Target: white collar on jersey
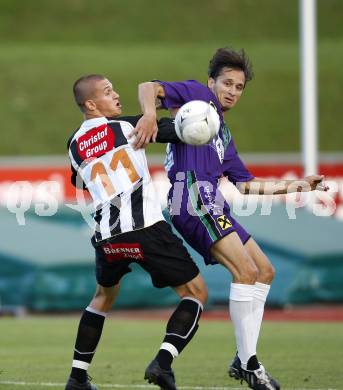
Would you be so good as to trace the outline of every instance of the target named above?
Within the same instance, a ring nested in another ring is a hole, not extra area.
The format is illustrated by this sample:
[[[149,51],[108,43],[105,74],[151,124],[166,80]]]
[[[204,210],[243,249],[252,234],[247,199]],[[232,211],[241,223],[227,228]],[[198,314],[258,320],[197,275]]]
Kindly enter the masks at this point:
[[[108,119],[105,117],[98,117],[96,118],[88,119],[84,121],[76,132],[73,137],[73,140],[78,138],[91,129],[99,126],[105,123],[108,123]]]
[[[96,118],[88,119],[83,122],[80,128],[87,128],[87,129],[91,128],[96,127],[104,123],[107,123],[108,121],[106,117],[98,117]]]

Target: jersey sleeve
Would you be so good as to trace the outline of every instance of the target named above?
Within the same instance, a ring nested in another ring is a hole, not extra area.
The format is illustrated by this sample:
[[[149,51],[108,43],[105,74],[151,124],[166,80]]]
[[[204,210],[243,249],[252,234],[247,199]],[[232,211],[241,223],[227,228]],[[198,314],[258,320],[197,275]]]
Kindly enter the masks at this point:
[[[172,118],[164,117],[157,121],[158,131],[156,139],[156,143],[173,143],[173,144],[181,142],[177,136],[175,130],[174,121]],[[130,123],[134,127],[136,126],[139,120],[143,115],[142,114],[135,116],[126,116],[114,118],[112,119],[126,121]]]
[[[174,120],[171,118],[164,117],[157,121],[158,131],[156,141],[158,143],[173,143],[173,144],[181,142],[177,136],[175,131]],[[129,122],[135,128],[139,120],[143,115],[141,114],[134,116],[126,116],[116,117],[112,119],[119,120]]]
[[[156,143],[173,143],[173,144],[181,142],[179,138],[177,137],[174,124],[174,120],[172,118],[164,117],[157,121],[158,131],[156,139]],[[135,116],[126,116],[114,118],[116,120],[120,120],[129,122],[134,128],[137,124],[138,120],[143,116],[142,114]]]
[[[157,135],[156,142],[161,143],[171,143],[175,144],[181,142],[176,133],[175,129],[174,120],[171,118],[164,117],[166,118],[161,118],[158,122],[158,131]]]
[[[163,86],[165,93],[165,97],[161,99],[161,104],[162,108],[167,109],[178,108],[187,102],[193,100],[201,100],[208,93],[207,88],[196,80],[189,80],[177,82],[169,82],[157,80],[152,80]]]
[[[136,127],[137,123],[139,120],[143,115],[141,113],[140,115],[130,116],[122,116],[118,117],[108,118],[106,118],[110,120],[112,119],[116,121],[124,121],[128,122],[134,127]]]
[[[239,156],[235,144],[232,138],[224,155],[223,168],[223,173],[229,180],[231,182],[235,185],[240,182],[247,182],[254,179],[254,177],[248,170]]]

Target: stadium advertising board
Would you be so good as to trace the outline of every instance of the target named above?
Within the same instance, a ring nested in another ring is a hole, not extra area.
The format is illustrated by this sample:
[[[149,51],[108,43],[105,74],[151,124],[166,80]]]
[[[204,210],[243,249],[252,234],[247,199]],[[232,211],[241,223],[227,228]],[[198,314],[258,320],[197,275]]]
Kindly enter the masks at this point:
[[[40,164],[27,166],[0,166],[0,205],[8,209],[8,211],[16,215],[19,224],[23,224],[25,211],[33,208],[38,215],[47,217],[53,215],[58,211],[58,207],[63,203],[71,207],[76,204],[75,189],[70,181],[70,169],[68,165],[44,166]],[[319,173],[325,175],[325,179],[330,188],[329,194],[325,194],[325,198],[321,197],[316,201],[326,205],[326,211],[322,215],[332,215],[343,221],[343,163],[326,163],[320,165]],[[277,164],[270,163],[248,164],[248,168],[255,176],[272,179],[298,179],[302,177],[302,167],[298,164]],[[150,165],[150,172],[163,206],[165,206],[166,196],[169,187],[169,183],[162,165]],[[225,197],[232,202],[236,201],[241,205],[243,196],[229,183],[224,180],[221,184],[221,189]],[[295,195],[293,202],[297,203],[296,209],[304,205],[296,196],[300,194],[288,194],[287,200],[291,195]],[[285,201],[285,195],[277,195],[272,198],[276,201]],[[259,199],[260,203],[262,197],[251,195],[250,199]],[[87,204],[88,195],[83,191],[84,200]],[[236,209],[240,207],[236,205]]]

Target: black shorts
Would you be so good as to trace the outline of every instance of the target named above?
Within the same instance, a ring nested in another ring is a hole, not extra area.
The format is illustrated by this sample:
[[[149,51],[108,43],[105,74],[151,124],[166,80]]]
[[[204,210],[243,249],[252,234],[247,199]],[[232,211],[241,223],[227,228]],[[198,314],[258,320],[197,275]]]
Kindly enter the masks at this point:
[[[131,271],[130,264],[134,262],[138,264],[150,274],[154,286],[160,288],[168,286],[173,287],[182,285],[190,281],[199,274],[199,270],[190,256],[181,239],[174,235],[169,224],[163,220],[149,227],[142,229],[121,234],[96,244],[93,237],[92,243],[95,248],[96,258],[96,277],[98,284],[104,287],[110,287],[116,285],[125,274]]]

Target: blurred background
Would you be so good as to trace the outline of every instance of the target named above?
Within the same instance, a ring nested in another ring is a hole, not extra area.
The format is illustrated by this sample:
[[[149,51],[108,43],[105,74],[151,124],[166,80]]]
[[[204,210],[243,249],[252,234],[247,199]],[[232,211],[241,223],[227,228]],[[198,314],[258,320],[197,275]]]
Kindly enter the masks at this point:
[[[125,114],[138,114],[137,87],[139,82],[155,79],[170,80],[196,79],[206,84],[208,62],[217,48],[225,46],[246,50],[253,64],[255,77],[247,86],[240,103],[225,117],[242,158],[255,176],[296,179],[303,176],[301,145],[299,0],[211,0],[164,1],[74,0],[43,1],[0,0],[0,97],[1,117],[0,168],[0,308],[3,312],[23,310],[40,311],[57,311],[78,310],[87,305],[94,289],[94,254],[89,241],[92,232],[77,206],[74,190],[69,183],[69,166],[66,154],[66,140],[80,124],[82,117],[73,100],[72,85],[77,78],[88,73],[102,73],[109,78],[120,95]],[[228,183],[222,182],[224,194],[238,206],[235,210],[240,221],[255,238],[274,264],[277,274],[268,302],[269,307],[284,307],[288,305],[343,303],[343,147],[342,125],[343,45],[343,2],[339,0],[317,0],[318,115],[318,133],[319,173],[325,174],[330,187],[329,200],[321,199],[322,203],[330,204],[328,216],[320,216],[294,198],[286,207],[286,197],[274,199],[270,215],[264,215],[261,198],[252,212],[239,212],[243,201]],[[134,272],[123,279],[118,308],[162,307],[173,304],[178,300],[170,289],[157,290],[152,288],[148,275],[134,265]],[[221,266],[204,267],[200,256],[190,249],[201,269],[209,287],[209,308],[227,303],[230,276]],[[147,151],[151,173],[164,206],[168,184],[163,167],[164,145],[150,145]]]
[[[94,255],[90,240],[88,199],[80,195],[78,202],[71,184],[66,142],[83,119],[73,100],[72,85],[77,78],[88,73],[104,73],[119,91],[125,114],[138,114],[137,87],[139,82],[154,79],[172,80],[195,79],[206,83],[208,62],[217,48],[225,46],[246,50],[253,64],[255,77],[247,86],[239,104],[225,116],[241,156],[253,174],[264,177],[297,179],[304,175],[304,158],[301,123],[301,66],[305,63],[301,53],[300,0],[126,0],[30,0],[0,0],[0,311],[0,389],[63,389],[69,371],[80,311],[88,304],[95,288]],[[255,238],[276,267],[276,275],[267,303],[264,321],[258,356],[286,389],[342,389],[342,324],[343,316],[343,163],[342,109],[343,61],[343,0],[317,0],[317,62],[318,172],[325,175],[331,191],[325,196],[305,197],[242,197],[225,179],[220,185],[238,219]],[[154,290],[147,274],[136,265],[134,271],[123,278],[118,301],[105,325],[103,337],[90,372],[100,388],[120,388],[129,390],[142,386],[144,368],[156,351],[163,337],[166,321],[178,299],[171,289]],[[209,299],[200,328],[191,345],[174,364],[178,384],[191,389],[228,389],[239,384],[227,377],[226,366],[236,351],[232,326],[227,320],[230,274],[221,266],[204,266],[201,257],[189,248],[203,274],[209,289]],[[147,150],[151,174],[164,207],[169,186],[163,167],[164,145],[150,145]]]

